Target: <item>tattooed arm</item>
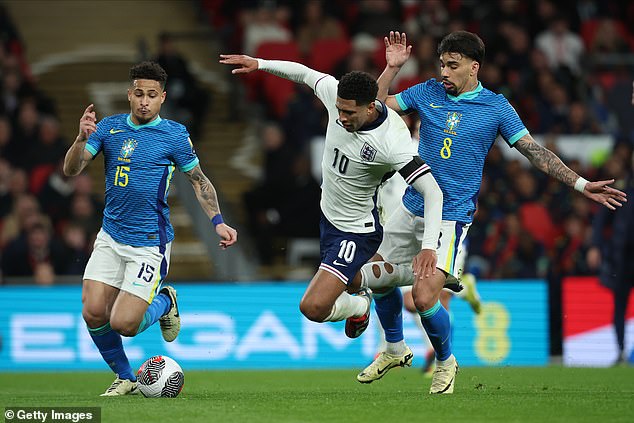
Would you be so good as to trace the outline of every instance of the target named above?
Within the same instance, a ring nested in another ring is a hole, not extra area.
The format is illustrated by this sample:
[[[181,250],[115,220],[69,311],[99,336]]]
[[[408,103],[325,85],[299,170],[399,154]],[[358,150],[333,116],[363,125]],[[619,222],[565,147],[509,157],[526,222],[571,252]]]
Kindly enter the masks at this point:
[[[193,187],[200,205],[209,218],[211,219],[215,226],[216,232],[221,238],[220,247],[224,249],[234,244],[237,240],[237,231],[222,221],[221,214],[216,191],[214,187],[202,170],[198,164],[186,174]]]
[[[621,207],[623,202],[627,201],[626,194],[609,186],[609,184],[614,183],[614,179],[602,181],[590,182],[582,178],[563,163],[559,157],[551,151],[535,142],[530,134],[526,134],[516,142],[515,147],[519,151],[536,167],[545,173],[553,177],[569,186],[576,189],[581,192],[587,197],[599,203],[612,210],[615,210],[615,206]]]

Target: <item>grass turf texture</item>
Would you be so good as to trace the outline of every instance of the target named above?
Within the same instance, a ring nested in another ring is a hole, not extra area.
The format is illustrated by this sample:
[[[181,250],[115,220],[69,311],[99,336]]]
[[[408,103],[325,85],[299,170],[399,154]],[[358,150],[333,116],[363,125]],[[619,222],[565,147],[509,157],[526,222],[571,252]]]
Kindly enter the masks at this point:
[[[607,422],[630,421],[634,415],[634,367],[599,369],[548,367],[544,368],[464,368],[459,371],[454,395],[432,396],[428,394],[430,379],[425,379],[418,369],[394,369],[386,377],[367,386],[355,381],[356,370],[296,371],[185,371],[185,388],[178,398],[147,399],[141,396],[103,398],[99,396],[113,380],[111,373],[0,373],[0,395],[2,406],[101,407],[102,422],[273,422],[343,422],[350,423],[423,421],[428,422]]]

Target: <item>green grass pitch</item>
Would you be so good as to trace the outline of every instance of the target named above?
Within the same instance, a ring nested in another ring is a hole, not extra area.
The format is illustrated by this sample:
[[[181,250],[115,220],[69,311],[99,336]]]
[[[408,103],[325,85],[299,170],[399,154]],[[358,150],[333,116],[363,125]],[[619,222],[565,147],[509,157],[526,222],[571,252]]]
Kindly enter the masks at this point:
[[[102,422],[241,422],[313,422],[317,423],[356,422],[588,422],[634,422],[634,367],[598,369],[552,367],[542,368],[464,368],[459,371],[454,395],[431,396],[427,393],[431,381],[423,377],[419,369],[394,369],[381,380],[368,385],[359,384],[355,378],[356,370],[230,371],[185,371],[185,388],[178,398],[147,399],[141,396],[102,398],[98,396],[113,380],[111,373],[0,373],[0,397],[4,406],[25,406],[58,407],[101,406]]]

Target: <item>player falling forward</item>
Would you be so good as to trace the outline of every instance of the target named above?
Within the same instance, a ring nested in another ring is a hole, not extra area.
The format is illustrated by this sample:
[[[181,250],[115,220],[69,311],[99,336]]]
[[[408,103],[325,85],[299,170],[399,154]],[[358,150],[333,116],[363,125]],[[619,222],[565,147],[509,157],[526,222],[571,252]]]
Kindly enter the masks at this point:
[[[160,117],[159,112],[166,97],[165,86],[168,75],[157,63],[143,62],[131,68],[128,95],[131,110],[129,114],[112,115],[97,122],[93,104],[87,107],[80,120],[78,137],[65,155],[64,174],[71,176],[78,175],[99,152],[103,152],[105,168],[105,205],[103,223],[83,276],[82,313],[92,339],[104,359],[116,375],[116,379],[102,396],[116,396],[137,393],[136,378],[123,349],[121,336],[136,336],[159,320],[164,341],[172,342],[180,331],[180,319],[176,299],[176,290],[170,286],[160,287],[168,272],[171,246],[175,234],[169,220],[168,192],[175,166],[185,173],[193,186],[199,203],[214,224],[223,250],[237,242],[237,232],[223,222],[215,189],[201,169],[187,131],[183,125]]]
[[[477,35],[464,31],[458,31],[445,36],[438,48],[441,70],[441,81],[430,79],[393,96],[388,96],[388,88],[411,52],[404,33],[392,32],[385,39],[387,65],[379,80],[379,98],[401,115],[416,111],[421,119],[419,155],[432,166],[444,195],[443,216],[438,252],[438,271],[428,277],[420,272],[414,277],[407,266],[418,249],[417,228],[424,224],[424,211],[428,205],[424,198],[408,188],[403,198],[403,204],[386,224],[384,240],[377,254],[385,260],[364,266],[362,272],[368,285],[375,290],[375,307],[384,330],[387,343],[386,350],[357,377],[360,382],[369,383],[380,378],[391,368],[401,365],[412,353],[404,342],[401,311],[403,304],[401,293],[394,286],[414,284],[412,292],[415,305],[436,354],[437,365],[429,393],[452,393],[458,365],[452,353],[450,316],[439,300],[440,293],[447,281],[459,279],[461,270],[455,264],[473,218],[486,155],[499,133],[509,145],[518,149],[534,166],[580,192],[585,196],[611,209],[627,200],[625,194],[609,186],[614,180],[589,182],[570,169],[553,153],[535,142],[513,108],[505,98],[484,88],[478,80],[478,72],[484,58],[485,46]]]
[[[362,71],[345,74],[339,82],[332,76],[315,71],[299,63],[257,59],[242,55],[220,55],[220,63],[237,66],[231,73],[238,74],[261,70],[309,86],[326,107],[329,117],[322,163],[322,186],[320,236],[321,263],[305,292],[300,304],[300,310],[309,319],[316,322],[338,321],[346,319],[346,336],[353,338],[359,336],[368,325],[372,292],[367,288],[352,296],[346,292],[347,286],[364,263],[374,255],[381,241],[382,230],[374,200],[377,189],[387,171],[398,171],[411,186],[424,197],[429,206],[424,213],[429,224],[425,232],[424,255],[415,270],[428,274],[436,265],[435,245],[438,238],[442,204],[442,194],[427,165],[420,158],[411,145],[409,131],[401,118],[376,99],[378,87],[374,78]]]

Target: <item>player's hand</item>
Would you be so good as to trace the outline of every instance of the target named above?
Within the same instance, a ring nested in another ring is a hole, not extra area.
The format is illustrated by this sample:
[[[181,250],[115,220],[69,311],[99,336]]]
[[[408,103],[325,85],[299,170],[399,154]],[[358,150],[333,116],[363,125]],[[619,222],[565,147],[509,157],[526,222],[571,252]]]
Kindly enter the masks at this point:
[[[436,274],[437,255],[435,250],[429,249],[422,249],[414,258],[412,264],[414,275],[419,279],[427,278],[431,276]]]
[[[627,194],[621,191],[611,187],[609,185],[613,183],[615,179],[592,182],[587,183],[583,192],[585,196],[602,205],[612,210],[622,206],[622,203],[627,202]]]
[[[221,240],[219,245],[222,249],[226,249],[237,242],[237,232],[235,229],[224,223],[221,223],[215,226],[216,233],[220,236]]]
[[[389,37],[384,37],[384,41],[386,49],[386,62],[389,67],[396,67],[400,68],[408,60],[413,46],[407,44],[406,34],[392,31],[390,31]]]
[[[94,110],[94,105],[90,104],[85,110],[80,120],[79,127],[79,132],[77,140],[81,142],[87,141],[90,135],[96,131],[96,114]]]
[[[242,74],[249,73],[258,69],[258,63],[256,59],[246,55],[227,55],[221,54],[220,57],[219,63],[229,65],[240,66],[232,70],[232,74]]]

